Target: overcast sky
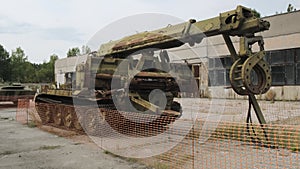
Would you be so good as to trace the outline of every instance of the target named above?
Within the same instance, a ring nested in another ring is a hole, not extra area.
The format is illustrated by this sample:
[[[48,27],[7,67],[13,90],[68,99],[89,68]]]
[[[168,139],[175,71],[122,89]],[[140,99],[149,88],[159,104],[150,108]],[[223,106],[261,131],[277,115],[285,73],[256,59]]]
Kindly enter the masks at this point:
[[[147,22],[155,22],[157,17],[164,18],[162,21],[168,20],[168,17],[160,17],[156,14],[164,14],[171,16],[170,23],[175,22],[177,17],[185,21],[191,18],[199,20],[217,16],[220,12],[235,9],[237,5],[243,5],[255,9],[260,12],[262,16],[267,16],[275,14],[277,12],[285,12],[289,3],[300,10],[300,0],[246,0],[242,1],[234,0],[228,0],[224,1],[218,0],[203,1],[199,0],[108,0],[0,0],[0,43],[4,48],[10,52],[20,46],[24,50],[30,62],[40,63],[44,61],[48,61],[51,54],[57,54],[60,58],[64,58],[69,48],[78,47],[88,44],[90,39],[100,30],[108,25],[128,16],[147,13],[155,13],[154,17],[141,24],[145,26]],[[126,24],[119,29],[125,29]],[[169,23],[159,23],[166,25]],[[137,32],[139,28],[134,28]],[[149,15],[141,15],[146,17]]]

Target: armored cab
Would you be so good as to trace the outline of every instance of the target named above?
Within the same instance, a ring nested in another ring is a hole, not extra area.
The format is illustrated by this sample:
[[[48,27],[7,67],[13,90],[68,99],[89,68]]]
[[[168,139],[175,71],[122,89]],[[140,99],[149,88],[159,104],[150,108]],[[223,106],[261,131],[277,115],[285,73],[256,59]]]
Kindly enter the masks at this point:
[[[91,133],[95,133],[98,127],[95,119],[104,118],[115,129],[124,134],[130,134],[130,130],[126,131],[119,130],[124,126],[136,128],[140,125],[139,130],[134,133],[136,135],[147,135],[156,133],[148,131],[146,126],[153,126],[157,125],[157,131],[162,132],[163,128],[159,129],[160,122],[165,121],[162,127],[174,121],[175,119],[180,117],[182,112],[180,104],[173,99],[178,96],[179,89],[178,85],[169,72],[163,71],[163,67],[170,64],[161,61],[157,58],[160,56],[168,57],[166,51],[162,50],[156,54],[152,51],[147,51],[126,57],[117,57],[99,56],[96,52],[89,54],[86,63],[79,64],[76,68],[76,74],[71,83],[61,86],[60,89],[48,89],[47,92],[41,93],[35,97],[35,101],[38,112],[44,124],[51,124],[60,127],[68,127],[68,128],[81,131],[83,129],[87,130]],[[145,122],[137,122],[133,123],[130,118],[141,116],[156,119]],[[101,112],[95,112],[95,105]]]

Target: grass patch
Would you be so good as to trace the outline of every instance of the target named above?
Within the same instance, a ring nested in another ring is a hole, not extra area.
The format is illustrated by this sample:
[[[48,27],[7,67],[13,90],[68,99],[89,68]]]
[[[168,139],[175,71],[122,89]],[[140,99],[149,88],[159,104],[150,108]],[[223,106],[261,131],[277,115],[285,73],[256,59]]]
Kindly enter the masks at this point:
[[[105,153],[103,154],[107,154],[110,155],[114,157],[122,157],[118,155],[111,152],[107,150],[102,151]]]
[[[37,127],[37,126],[34,121],[29,121],[27,125],[29,128],[33,128]]]
[[[130,163],[137,163],[138,161],[138,159],[134,158],[126,158],[126,162],[127,161]]]
[[[114,157],[115,157],[119,158],[131,163],[137,163],[138,161],[139,160],[135,158],[131,158],[120,156],[116,154],[110,152],[110,151],[105,150],[103,151],[105,155],[106,154],[113,156]]]
[[[11,151],[3,151],[5,152],[1,152],[0,155],[1,156],[13,154],[15,153]]]
[[[158,163],[154,163],[154,164],[150,166],[156,169],[167,169],[172,168],[168,165],[163,163],[156,162]]]
[[[61,147],[62,146],[59,145],[55,146],[42,146],[38,149],[41,150],[50,150],[57,149]]]
[[[291,151],[296,152],[300,152],[300,147],[291,147]]]
[[[266,124],[262,127],[260,124],[255,124],[249,125],[249,130],[246,123],[222,122],[215,124],[211,122],[213,126],[218,125],[214,131],[209,131],[207,136],[211,140],[219,139],[230,140],[235,140],[248,143],[254,143],[254,145],[273,148],[282,148],[287,149],[294,152],[300,152],[300,132],[299,127],[293,125],[271,124]],[[187,135],[185,139],[192,140],[198,140],[202,134],[205,138],[206,134],[202,132],[202,127],[204,123],[203,121],[197,121],[194,126]]]
[[[290,150],[294,152],[300,152],[300,134],[299,130],[295,126],[273,125],[267,124],[262,127],[258,124],[254,124],[249,127],[249,132],[248,132],[246,124],[230,123],[221,123],[213,133],[211,138],[226,139],[230,139],[245,142],[252,142],[259,143],[258,145],[265,146],[263,147],[284,148]]]

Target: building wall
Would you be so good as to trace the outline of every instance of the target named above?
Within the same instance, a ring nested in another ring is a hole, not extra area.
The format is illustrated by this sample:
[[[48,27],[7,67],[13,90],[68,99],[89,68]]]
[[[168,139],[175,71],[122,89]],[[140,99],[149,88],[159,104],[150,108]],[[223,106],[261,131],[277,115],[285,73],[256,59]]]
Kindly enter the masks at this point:
[[[54,69],[55,77],[55,82],[57,83],[57,87],[58,86],[62,84],[65,84],[67,80],[66,78],[66,74],[70,74],[75,75],[76,70],[76,66],[82,63],[85,63],[88,55],[80,55],[82,56],[66,57],[68,58],[58,59],[55,63],[55,71]]]
[[[272,87],[269,92],[265,95],[260,96],[261,99],[267,99],[271,96],[273,96],[275,100],[299,100],[300,72],[300,24],[297,22],[300,17],[300,11],[297,11],[289,13],[275,15],[263,18],[271,23],[270,30],[256,34],[263,36],[265,44],[265,49],[267,52],[266,61],[270,64],[273,78],[272,83]],[[237,95],[230,87],[229,72],[232,63],[229,52],[222,36],[217,36],[206,38],[199,44],[192,48],[191,48],[186,45],[177,49],[171,50],[178,58],[190,60],[190,64],[194,65],[203,64],[207,58],[207,68],[201,70],[201,75],[208,74],[209,79],[198,76],[195,77],[196,80],[202,82],[199,86],[199,90],[203,90],[203,88],[207,87],[207,91],[204,97],[211,97],[211,93],[217,93],[212,97],[226,98],[245,98]],[[237,51],[239,48],[239,37],[233,37],[232,40]],[[200,61],[193,63],[191,58],[196,58],[200,58]],[[258,46],[253,46],[253,51],[258,51]],[[218,93],[222,93],[219,96]]]

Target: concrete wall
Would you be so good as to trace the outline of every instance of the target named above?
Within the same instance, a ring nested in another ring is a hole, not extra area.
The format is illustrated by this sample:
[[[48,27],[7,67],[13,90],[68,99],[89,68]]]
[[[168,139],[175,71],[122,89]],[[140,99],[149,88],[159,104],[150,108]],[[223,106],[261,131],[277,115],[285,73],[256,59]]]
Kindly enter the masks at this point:
[[[288,101],[295,101],[300,100],[300,86],[272,86],[268,92],[266,94],[258,95],[257,96],[258,99],[269,100]],[[234,89],[227,89],[221,86],[217,86],[219,87],[209,87],[209,93],[214,93],[207,96],[210,98],[214,98],[231,99],[247,99],[247,96],[241,96],[237,94],[232,90]]]
[[[85,63],[88,55],[82,55],[80,56],[69,57],[61,59],[60,59],[55,62],[55,72],[54,70],[55,76],[55,81],[57,82],[57,86],[59,86],[59,84],[65,84],[66,81],[65,76],[66,73],[74,72],[76,71],[76,67],[78,64]]]

